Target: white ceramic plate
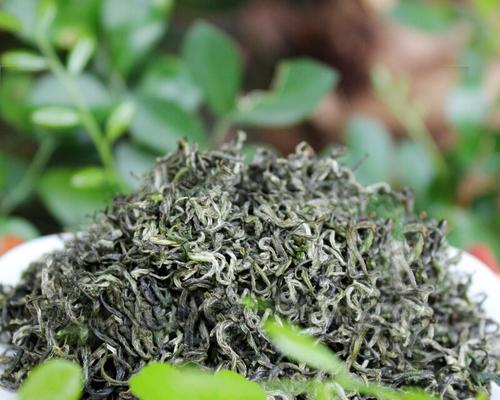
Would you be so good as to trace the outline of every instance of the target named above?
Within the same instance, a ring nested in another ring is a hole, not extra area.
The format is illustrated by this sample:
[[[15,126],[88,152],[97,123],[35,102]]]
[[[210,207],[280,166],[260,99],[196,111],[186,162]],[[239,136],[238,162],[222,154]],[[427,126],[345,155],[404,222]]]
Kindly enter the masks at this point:
[[[33,240],[23,244],[13,249],[0,258],[0,283],[5,284],[16,284],[20,279],[22,273],[28,266],[33,261],[37,259],[44,254],[57,249],[62,249],[64,240],[72,235],[50,235]],[[487,298],[483,304],[485,310],[488,315],[500,323],[500,279],[486,266],[479,260],[467,253],[462,253],[459,264],[455,267],[458,273],[472,273],[472,284],[470,290],[470,294],[472,298],[486,294]],[[0,400],[14,400],[18,397],[13,393],[4,390],[0,388]],[[500,400],[500,388],[493,384],[491,400]],[[458,250],[452,249],[452,255],[458,255]]]

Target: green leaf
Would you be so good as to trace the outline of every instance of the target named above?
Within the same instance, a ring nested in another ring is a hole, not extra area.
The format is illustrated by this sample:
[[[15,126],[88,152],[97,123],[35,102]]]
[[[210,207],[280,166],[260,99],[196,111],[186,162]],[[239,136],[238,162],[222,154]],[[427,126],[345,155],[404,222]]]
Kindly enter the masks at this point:
[[[38,0],[4,0],[2,5],[3,11],[15,17],[21,24],[20,30],[18,33],[23,39],[28,40],[33,39],[37,18],[37,6]]]
[[[455,7],[446,2],[437,2],[429,3],[418,0],[407,0],[398,2],[396,7],[391,10],[391,17],[400,23],[431,32],[442,32],[448,30],[453,22],[457,19],[458,15]]]
[[[53,22],[49,24],[46,30],[52,42],[58,46],[67,49],[71,49],[82,36],[89,35],[95,35],[98,31],[98,19],[100,12],[101,0],[57,0],[54,3],[58,11]],[[45,3],[45,1],[35,0],[3,0],[3,6],[4,10],[18,19],[21,25],[18,35],[28,42],[35,42],[35,32],[40,22],[39,9],[39,3]]]
[[[177,104],[187,111],[195,111],[198,107],[202,99],[202,95],[200,89],[195,83],[184,61],[178,57],[169,55],[161,58],[150,64],[144,74],[139,86],[139,92],[148,96],[173,102]]]
[[[84,37],[78,41],[71,51],[69,56],[67,69],[71,74],[76,75],[80,74],[85,68],[95,50],[96,45],[94,37]]]
[[[271,91],[262,93],[256,92],[243,97],[239,102],[237,111],[230,116],[231,120],[245,125],[274,127],[296,124],[308,118],[315,110],[321,101],[332,88],[337,79],[336,73],[331,69],[315,61],[304,59],[285,61],[280,65]]]
[[[53,359],[37,366],[32,370],[21,387],[18,394],[20,400],[79,400],[83,389],[83,374],[81,368],[74,363],[66,360],[61,360]]]
[[[122,74],[127,75],[133,70],[135,66],[147,56],[164,33],[166,28],[166,20],[174,2],[169,0],[145,2],[141,0],[106,0],[103,2],[102,23],[108,40],[112,63]]]
[[[29,99],[33,84],[33,79],[31,75],[19,73],[7,72],[0,72],[0,117],[6,122],[17,128],[21,133],[34,134],[29,118],[30,114]]]
[[[347,164],[351,167],[357,166],[355,173],[358,180],[365,185],[380,182],[390,182],[392,177],[393,144],[390,135],[383,125],[376,120],[369,117],[361,116],[357,116],[350,119],[347,124],[345,134],[345,138],[348,149],[348,154],[345,158]]]
[[[52,25],[52,39],[56,45],[65,49],[73,49],[78,43],[86,38],[95,38],[100,32],[99,20],[101,9],[101,0],[58,0],[58,5],[59,11],[55,21]]]
[[[394,169],[398,178],[400,183],[413,189],[418,197],[421,194],[425,193],[435,176],[435,171],[431,156],[428,152],[421,144],[413,142],[409,140],[404,140],[401,144],[396,147]]]
[[[79,189],[96,188],[104,187],[107,181],[107,177],[104,169],[93,166],[89,166],[81,169],[74,173],[71,179],[71,183],[72,187]]]
[[[236,97],[241,85],[242,73],[241,61],[236,44],[221,31],[205,22],[197,22],[189,30],[183,44],[183,55],[195,81],[202,90],[209,105],[216,114],[227,115],[235,106]]]
[[[37,4],[37,22],[40,28],[44,32],[48,32],[54,21],[59,10],[58,4],[58,0],[40,0]]]
[[[445,112],[451,122],[458,128],[462,130],[472,129],[476,129],[485,124],[488,116],[491,109],[491,105],[488,100],[486,95],[479,86],[464,86],[455,88],[449,94],[445,106]]]
[[[108,34],[110,45],[110,50],[112,61],[115,66],[123,75],[128,76],[139,62],[144,59],[158,41],[163,35],[165,31],[165,26],[160,22],[153,21],[134,27],[122,27]]]
[[[281,323],[274,320],[269,320],[265,326],[265,330],[275,347],[286,356],[294,361],[305,364],[318,370],[331,373],[337,377],[347,379],[348,372],[345,366],[325,345],[318,343],[317,340],[294,327],[285,323]]]
[[[80,120],[78,113],[72,109],[60,107],[52,106],[38,109],[34,111],[31,117],[32,122],[37,125],[45,128],[54,129],[64,129],[79,126]]]
[[[148,365],[130,379],[129,384],[132,393],[141,400],[168,400],[172,399],[179,400],[266,400],[264,391],[258,384],[246,380],[236,373],[229,371],[221,371],[213,375],[191,368],[179,369],[167,364],[155,362]]]
[[[138,179],[155,165],[156,156],[132,144],[124,142],[125,143],[120,143],[116,146],[115,155],[115,159],[119,176],[120,176],[130,189],[138,189],[141,183]]]
[[[106,135],[109,142],[113,143],[123,135],[129,127],[133,120],[136,113],[136,107],[132,101],[124,101],[115,108],[112,113],[109,117],[106,124]]]
[[[40,234],[37,228],[28,221],[22,218],[14,217],[0,217],[0,236],[7,235],[15,235],[20,237],[25,240],[30,240],[35,238],[39,236]]]
[[[47,64],[44,58],[37,54],[32,52],[21,50],[11,50],[3,53],[0,59],[0,64],[1,62],[3,68],[11,69],[20,71],[31,72],[35,72],[42,71],[47,69]]]
[[[47,75],[37,80],[33,88],[30,101],[32,107],[59,106],[63,107],[74,104],[64,87],[58,79],[51,75]],[[85,102],[91,110],[97,113],[105,113],[111,108],[111,96],[106,88],[97,78],[92,75],[85,73],[75,78],[77,86]]]
[[[19,32],[22,28],[22,23],[15,16],[8,13],[4,11],[0,10],[0,30],[8,31],[14,33]]]
[[[78,227],[89,221],[94,214],[103,207],[112,198],[112,193],[110,189],[104,188],[74,188],[71,184],[72,178],[76,171],[74,169],[60,168],[48,169],[40,180],[38,187],[38,193],[52,215],[56,218],[64,225],[68,227]]]
[[[161,101],[141,96],[134,102],[137,106],[137,113],[131,125],[131,133],[136,141],[158,152],[165,152],[175,148],[179,139],[186,137],[190,140],[204,146],[206,142],[206,140],[201,123],[195,115],[188,113],[174,103],[165,101]]]
[[[27,166],[25,162],[11,155],[6,153],[0,152],[0,169],[2,177],[1,181],[0,190],[0,198],[6,193],[10,191],[22,178],[26,172]]]
[[[474,373],[474,378],[482,384],[493,382],[494,383],[498,386],[500,386],[500,372],[479,372],[475,374]]]
[[[173,6],[173,0],[156,0],[145,3],[141,0],[104,0],[103,5],[102,22],[106,29],[110,30],[125,26],[132,26],[140,22],[146,21],[153,16],[158,19],[159,19],[167,15],[171,10]]]

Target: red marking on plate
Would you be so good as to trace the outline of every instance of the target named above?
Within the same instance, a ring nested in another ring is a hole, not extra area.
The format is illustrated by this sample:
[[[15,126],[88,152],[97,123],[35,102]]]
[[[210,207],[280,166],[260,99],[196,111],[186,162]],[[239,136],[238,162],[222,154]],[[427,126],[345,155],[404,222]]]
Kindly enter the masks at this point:
[[[467,251],[472,255],[479,259],[497,274],[500,274],[500,267],[491,249],[486,245],[479,243],[470,247]]]
[[[9,234],[0,237],[0,255],[1,255],[5,253],[18,245],[23,243],[24,241],[22,238],[16,235],[9,235]]]

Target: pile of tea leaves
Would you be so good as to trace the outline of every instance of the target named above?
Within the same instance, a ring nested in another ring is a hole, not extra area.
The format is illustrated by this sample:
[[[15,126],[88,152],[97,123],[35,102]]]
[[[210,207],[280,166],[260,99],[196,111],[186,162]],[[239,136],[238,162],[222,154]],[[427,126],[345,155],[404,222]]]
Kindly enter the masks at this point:
[[[1,384],[16,389],[33,366],[51,357],[64,357],[81,363],[85,373],[85,399],[132,399],[126,383],[132,374],[152,360],[194,364],[213,369],[228,368],[256,381],[284,378],[322,377],[319,372],[285,359],[271,344],[263,331],[263,322],[275,315],[307,329],[343,359],[353,374],[394,387],[418,386],[449,399],[467,399],[487,385],[483,378],[496,371],[498,359],[491,351],[497,328],[467,296],[467,283],[448,270],[451,261],[445,237],[446,224],[415,216],[410,195],[393,191],[385,184],[363,187],[334,156],[320,158],[305,144],[299,145],[295,153],[285,158],[260,148],[249,165],[244,164],[240,140],[217,151],[200,151],[181,141],[177,150],[161,158],[136,193],[118,196],[95,224],[67,243],[65,250],[55,252],[32,264],[17,287],[2,289],[1,339],[11,347],[0,362],[4,369]],[[342,398],[361,398],[357,395],[339,393]],[[294,398],[284,392],[273,398]]]

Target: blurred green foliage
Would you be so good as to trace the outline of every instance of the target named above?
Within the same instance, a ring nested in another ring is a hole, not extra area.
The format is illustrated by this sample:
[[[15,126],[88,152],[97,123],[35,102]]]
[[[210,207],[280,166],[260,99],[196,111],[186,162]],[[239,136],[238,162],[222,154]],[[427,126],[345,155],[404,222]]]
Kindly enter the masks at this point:
[[[3,4],[0,27],[13,33],[25,44],[22,48],[5,51],[2,55],[2,83],[0,91],[0,115],[4,121],[38,144],[38,151],[29,167],[7,154],[0,155],[0,188],[3,193],[23,193],[14,197],[8,194],[0,201],[0,212],[6,217],[34,193],[40,198],[48,211],[65,227],[77,228],[105,204],[116,192],[130,190],[137,186],[137,178],[153,165],[155,158],[174,148],[178,140],[185,137],[203,147],[216,147],[222,143],[232,128],[250,126],[283,126],[298,123],[308,118],[336,82],[336,74],[328,67],[310,59],[286,60],[279,67],[274,87],[265,93],[242,93],[243,64],[237,42],[209,23],[201,21],[194,23],[185,34],[179,54],[164,54],[155,47],[167,33],[173,2],[169,0],[141,1],[133,0],[75,1],[6,0]],[[50,162],[51,155],[63,151],[68,142],[81,149],[73,160],[59,165]],[[89,159],[80,156],[90,144],[96,149]],[[48,141],[54,144],[47,155]]]
[[[62,227],[76,228],[85,222],[117,192],[135,189],[140,175],[153,165],[155,158],[174,148],[179,139],[185,137],[205,148],[214,148],[222,143],[231,130],[249,127],[253,128],[288,127],[308,119],[337,81],[337,74],[331,68],[311,59],[284,60],[277,67],[270,90],[244,92],[245,69],[240,47],[234,39],[208,22],[197,21],[181,32],[171,32],[171,20],[175,6],[210,13],[236,8],[246,2],[242,0],[199,1],[191,0],[176,4],[171,0],[87,0],[4,0],[0,9],[0,31],[9,32],[9,49],[1,54],[0,99],[0,119],[28,142],[36,144],[38,150],[33,158],[13,156],[24,153],[0,151],[0,209],[2,232],[9,226],[30,226],[29,222],[12,215],[24,205],[37,198]],[[485,95],[482,84],[488,63],[500,54],[500,4],[490,0],[472,0],[467,4],[445,1],[400,0],[390,11],[387,18],[434,35],[449,31],[457,23],[465,23],[472,28],[470,42],[460,53],[461,77],[443,105],[446,115],[458,134],[456,145],[445,153],[438,149],[425,124],[425,104],[417,104],[410,99],[408,79],[403,76],[392,76],[383,66],[372,71],[373,89],[403,126],[408,136],[396,141],[382,122],[367,115],[356,115],[347,124],[343,135],[349,151],[343,161],[355,168],[359,180],[365,184],[386,181],[398,187],[412,187],[418,210],[426,210],[435,217],[448,219],[451,227],[450,242],[460,248],[480,241],[487,244],[500,255],[499,173],[500,157],[499,131],[489,125],[490,114],[500,107],[500,96],[493,100]],[[459,198],[467,182],[488,181],[488,187],[474,195],[465,204]],[[25,238],[33,237],[36,228],[16,230]],[[256,146],[249,144],[244,152],[251,154]]]

